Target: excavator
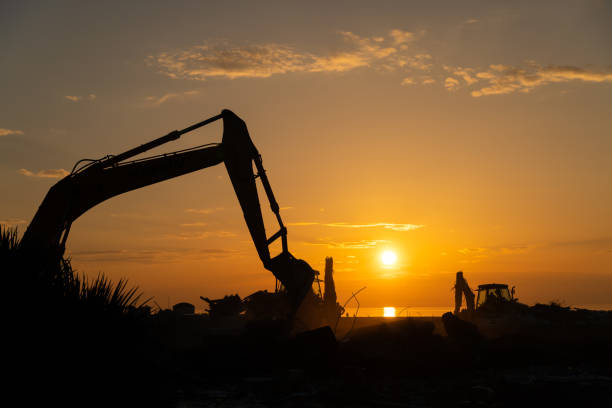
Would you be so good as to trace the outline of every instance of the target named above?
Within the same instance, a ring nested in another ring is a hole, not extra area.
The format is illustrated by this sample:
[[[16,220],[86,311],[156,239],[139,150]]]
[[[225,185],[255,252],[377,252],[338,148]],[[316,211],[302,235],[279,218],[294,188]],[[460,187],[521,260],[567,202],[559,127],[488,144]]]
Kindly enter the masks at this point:
[[[245,122],[230,110],[225,109],[219,114],[181,130],[174,130],[166,135],[119,154],[106,156],[96,160],[84,159],[77,162],[69,174],[51,187],[24,234],[21,243],[22,250],[58,257],[63,256],[72,223],[88,210],[108,199],[127,192],[213,166],[224,163],[240,205],[255,248],[265,268],[271,272],[280,284],[277,288],[286,292],[293,312],[297,311],[303,301],[312,290],[312,284],[316,273],[305,260],[295,258],[288,250],[287,229],[283,223],[279,208],[263,165],[262,158],[250,137]],[[218,120],[223,120],[223,134],[221,143],[208,144],[170,153],[137,159],[132,158],[151,149],[178,139],[183,135]],[[256,185],[256,178],[261,181],[272,211],[279,225],[279,230],[268,238],[266,233]],[[279,255],[271,257],[270,245],[280,237],[282,249]]]
[[[507,284],[500,284],[494,283],[478,285],[477,297],[473,292],[463,275],[462,270],[456,273],[456,282],[454,287],[455,293],[455,309],[454,314],[459,315],[462,304],[462,297],[465,297],[468,314],[479,310],[504,309],[508,309],[507,305],[511,306],[517,304],[518,300],[515,296],[515,288],[509,289]]]

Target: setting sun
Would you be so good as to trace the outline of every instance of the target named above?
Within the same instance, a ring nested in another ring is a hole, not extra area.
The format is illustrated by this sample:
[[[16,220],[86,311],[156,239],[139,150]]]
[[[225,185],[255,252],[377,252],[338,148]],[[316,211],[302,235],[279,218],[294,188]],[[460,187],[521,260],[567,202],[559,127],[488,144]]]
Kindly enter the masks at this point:
[[[395,317],[396,315],[396,311],[395,307],[384,307],[383,310],[383,316],[386,317]]]
[[[397,256],[394,251],[387,250],[382,253],[381,257],[382,263],[386,266],[390,266],[395,264],[397,260]]]

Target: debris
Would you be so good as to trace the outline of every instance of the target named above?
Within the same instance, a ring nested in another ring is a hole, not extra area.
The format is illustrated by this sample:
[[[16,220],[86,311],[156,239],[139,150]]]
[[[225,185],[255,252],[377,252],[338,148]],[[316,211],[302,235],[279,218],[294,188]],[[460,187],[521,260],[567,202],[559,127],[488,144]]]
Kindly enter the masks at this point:
[[[348,338],[354,327],[357,319],[357,315],[360,307],[360,304],[356,296],[358,294],[362,291],[366,289],[365,285],[364,287],[363,287],[357,291],[352,293],[351,297],[349,297],[342,307],[344,311],[346,307],[353,298],[354,298],[357,304],[357,307],[353,317],[353,319],[351,327],[347,333],[345,335],[342,340],[343,341]],[[334,331],[336,331],[339,320],[338,318]],[[348,314],[347,312],[347,317],[349,317]]]
[[[230,317],[237,317],[244,311],[244,305],[239,295],[235,294],[236,295],[226,295],[224,298],[212,300],[201,296],[201,299],[209,304],[207,311],[211,319],[216,319]]]
[[[318,368],[325,368],[326,363],[329,363],[332,358],[335,354],[337,350],[338,344],[332,330],[329,326],[325,326],[316,329],[303,332],[296,335],[293,341],[295,348],[294,350],[297,356],[302,360],[303,364],[307,366],[318,365]]]
[[[442,316],[442,320],[445,329],[449,337],[458,343],[464,345],[471,345],[481,343],[482,337],[476,325],[472,323],[463,320],[448,311]]]
[[[276,292],[272,293],[265,290],[260,290],[244,298],[243,303],[247,320],[284,320],[288,318],[291,309],[290,304],[290,300],[285,292]]]
[[[195,307],[193,304],[186,302],[176,303],[172,308],[172,309],[175,314],[176,315],[180,316],[185,315],[191,315],[195,313]]]

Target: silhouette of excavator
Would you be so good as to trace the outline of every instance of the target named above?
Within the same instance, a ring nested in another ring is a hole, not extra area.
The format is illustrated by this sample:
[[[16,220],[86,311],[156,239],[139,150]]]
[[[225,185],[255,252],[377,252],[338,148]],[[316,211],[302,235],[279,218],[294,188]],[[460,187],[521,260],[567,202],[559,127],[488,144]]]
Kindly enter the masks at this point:
[[[462,295],[466,300],[467,312],[473,312],[477,310],[488,311],[506,311],[508,308],[518,304],[518,300],[515,296],[515,288],[509,289],[507,284],[499,284],[495,283],[479,285],[477,297],[473,292],[463,275],[462,270],[456,273],[456,283],[454,288],[455,292],[455,315],[459,314],[462,304]],[[474,301],[476,297],[476,304]]]
[[[296,258],[288,251],[287,230],[280,215],[279,208],[263,166],[261,156],[250,138],[245,122],[229,110],[223,110],[220,114],[181,130],[175,130],[164,136],[117,155],[109,155],[97,160],[83,159],[76,163],[70,174],[51,187],[28,227],[21,241],[21,249],[39,254],[61,257],[65,250],[66,241],[72,224],[79,216],[98,204],[112,197],[147,186],[219,164],[224,163],[241,207],[249,231],[258,254],[265,268],[271,272],[281,284],[280,289],[286,291],[294,312],[311,289],[315,272],[305,261]],[[187,133],[211,123],[223,119],[223,135],[221,143],[209,144],[174,152],[130,161],[126,160],[168,142],[176,140]],[[271,208],[279,224],[279,230],[270,237],[266,235],[256,184],[257,177],[261,180]],[[271,257],[269,246],[279,238],[281,239],[282,251],[276,257]],[[258,173],[253,172],[253,162]]]

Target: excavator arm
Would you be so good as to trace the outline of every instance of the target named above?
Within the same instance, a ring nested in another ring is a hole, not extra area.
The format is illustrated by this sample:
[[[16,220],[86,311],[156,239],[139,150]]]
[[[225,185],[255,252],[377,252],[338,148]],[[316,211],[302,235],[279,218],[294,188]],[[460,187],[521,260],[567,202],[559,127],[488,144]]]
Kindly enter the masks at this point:
[[[115,156],[108,156],[99,160],[91,160],[79,167],[83,161],[77,163],[70,174],[51,187],[23,236],[21,246],[26,250],[63,253],[71,224],[81,215],[96,205],[112,197],[143,187],[219,164],[224,163],[241,207],[248,228],[258,254],[266,269],[270,270],[288,292],[295,308],[310,289],[315,273],[306,262],[293,257],[288,250],[287,230],[282,221],[278,204],[275,199],[260,156],[250,137],[245,123],[231,111],[223,110],[221,114],[179,131],[174,131],[165,136]],[[224,128],[222,142],[133,161],[126,160],[167,142],[178,139],[182,135],[219,119],[223,120]],[[268,239],[265,229],[255,179],[260,178],[272,209],[279,224],[279,230]],[[282,253],[271,259],[269,245],[279,237],[282,241]],[[257,176],[253,170],[253,162],[257,171]]]

